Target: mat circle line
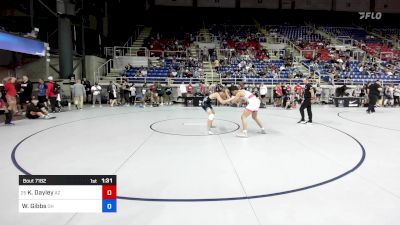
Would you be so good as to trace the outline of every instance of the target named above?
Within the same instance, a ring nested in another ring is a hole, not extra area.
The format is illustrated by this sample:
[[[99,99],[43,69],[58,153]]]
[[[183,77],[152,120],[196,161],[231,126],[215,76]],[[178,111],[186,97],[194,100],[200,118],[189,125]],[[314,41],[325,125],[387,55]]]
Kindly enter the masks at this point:
[[[321,186],[333,182],[350,174],[357,170],[364,162],[366,157],[366,151],[364,147],[361,142],[351,135],[339,129],[325,124],[319,123],[314,123],[332,129],[345,135],[352,139],[357,143],[360,148],[361,152],[361,157],[357,164],[351,168],[340,174],[332,178],[313,184],[293,189],[277,192],[255,195],[244,196],[240,196],[217,198],[147,198],[139,197],[121,196],[117,196],[118,199],[123,200],[139,201],[154,202],[205,202],[228,201],[246,200],[253,199],[264,198],[278,196],[303,191]],[[56,125],[40,130],[34,133],[29,135],[18,142],[14,147],[11,154],[11,159],[14,166],[21,172],[26,175],[32,175],[19,164],[16,158],[16,153],[19,147],[23,142],[32,137],[40,133],[53,128],[69,124],[76,122],[110,116],[117,116],[121,114],[113,114],[105,116],[93,117],[72,121]],[[286,117],[292,119],[294,118],[288,117]],[[128,113],[121,113],[126,114]]]

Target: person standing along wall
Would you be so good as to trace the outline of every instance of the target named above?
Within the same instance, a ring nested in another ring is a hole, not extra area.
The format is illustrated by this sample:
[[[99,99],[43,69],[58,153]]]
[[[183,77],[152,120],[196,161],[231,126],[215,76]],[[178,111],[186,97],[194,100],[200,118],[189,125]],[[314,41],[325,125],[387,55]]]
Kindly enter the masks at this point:
[[[134,106],[135,106],[136,96],[136,88],[134,84],[132,82],[130,85],[129,91],[130,89],[130,104]]]
[[[263,106],[263,108],[266,104],[266,96],[268,91],[267,87],[263,82],[260,87],[260,94],[261,106]]]
[[[75,84],[72,87],[72,94],[74,98],[74,103],[77,109],[78,109],[82,110],[83,106],[83,101],[85,96],[86,98],[86,91],[84,85],[82,85],[80,79],[77,79]]]
[[[47,88],[48,88],[47,84],[44,83],[43,79],[39,79],[38,82],[39,82],[38,87],[38,101],[46,106],[47,106],[47,100],[46,96]]]
[[[400,106],[400,86],[394,86],[394,90],[393,94],[394,98],[394,106]]]
[[[188,86],[186,87],[187,91],[187,97],[193,97],[194,93],[194,88],[191,82],[190,82]]]
[[[107,91],[109,94],[109,98],[110,106],[113,107],[116,102],[117,94],[117,87],[112,80],[111,82],[110,80],[110,83],[107,89]]]
[[[85,78],[83,78],[82,84],[84,85],[86,93],[86,104],[90,103],[91,91],[91,85],[90,81],[89,81]]]
[[[160,105],[163,105],[164,101],[164,92],[165,92],[164,88],[161,83],[157,82],[157,93],[159,100]]]
[[[16,78],[14,77],[10,77],[9,79],[8,77],[6,84],[5,83],[6,98],[8,106],[8,108],[11,112],[12,114],[17,113],[17,103],[16,99],[17,95],[17,91],[15,86]]]
[[[21,110],[24,111],[24,109],[25,105],[29,104],[32,98],[32,94],[33,88],[32,82],[29,80],[28,76],[24,75],[22,78],[21,87],[19,97],[20,95],[20,100]]]
[[[56,102],[58,93],[55,93],[57,89],[58,84],[55,83],[52,76],[50,76],[49,78],[48,76],[49,83],[48,81],[47,87],[48,87],[46,92],[46,96],[47,96],[50,102],[51,112],[54,113],[56,112]]]
[[[92,107],[95,107],[96,101],[98,101],[100,106],[101,107],[102,107],[101,100],[101,91],[102,89],[100,85],[99,86],[97,82],[95,82],[95,84],[91,87],[92,97],[93,97],[92,102]]]
[[[122,85],[124,96],[124,102],[125,106],[129,106],[130,104],[130,97],[131,93],[130,88],[130,84],[128,82],[124,81]]]
[[[11,125],[15,125],[12,122],[12,112],[9,107],[9,106],[6,102],[3,97],[3,92],[0,92],[0,114],[5,114],[5,124],[6,126]]]
[[[167,88],[166,86],[165,91],[164,103],[167,105],[172,105],[171,98],[172,92],[172,88],[170,84],[167,84]]]

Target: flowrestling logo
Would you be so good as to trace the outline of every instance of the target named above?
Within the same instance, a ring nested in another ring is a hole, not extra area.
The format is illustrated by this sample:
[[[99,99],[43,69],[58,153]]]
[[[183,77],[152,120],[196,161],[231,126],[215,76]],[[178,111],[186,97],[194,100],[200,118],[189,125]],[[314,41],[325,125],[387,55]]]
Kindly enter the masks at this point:
[[[359,12],[360,17],[360,21],[362,19],[368,20],[366,19],[380,20],[382,17],[382,13],[380,12]]]

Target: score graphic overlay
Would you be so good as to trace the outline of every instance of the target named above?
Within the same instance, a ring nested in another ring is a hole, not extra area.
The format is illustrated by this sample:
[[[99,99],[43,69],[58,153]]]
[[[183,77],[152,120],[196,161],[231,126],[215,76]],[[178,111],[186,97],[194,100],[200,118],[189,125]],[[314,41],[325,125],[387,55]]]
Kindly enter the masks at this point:
[[[115,213],[117,210],[117,192],[116,183],[117,185],[116,175],[19,175],[19,212],[24,213],[56,213],[60,212],[71,213]]]

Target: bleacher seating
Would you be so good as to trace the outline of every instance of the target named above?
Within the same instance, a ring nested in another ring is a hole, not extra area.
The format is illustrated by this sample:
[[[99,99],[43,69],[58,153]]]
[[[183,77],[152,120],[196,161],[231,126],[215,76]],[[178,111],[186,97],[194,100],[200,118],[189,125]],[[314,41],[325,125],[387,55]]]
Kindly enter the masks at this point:
[[[267,25],[267,30],[268,28],[270,32],[276,32],[282,35],[292,41],[296,41],[300,40],[310,42],[321,42],[323,39],[321,35],[319,34],[314,33],[312,28],[311,27],[303,26],[285,26],[271,25]]]
[[[379,72],[371,73],[366,71],[360,72],[358,67],[360,63],[359,61],[349,61],[349,71],[342,71],[338,72],[339,78],[335,83],[340,84],[344,83],[361,84],[365,84],[379,79],[385,83],[393,83],[400,84],[400,77],[398,76],[390,75],[386,74],[382,68]],[[319,64],[318,69],[321,75],[322,80],[329,81],[329,69],[332,68],[332,62],[323,62]],[[302,62],[307,68],[310,68],[311,61],[307,60]],[[386,65],[385,63],[381,65]],[[347,77],[347,82],[346,80]]]

